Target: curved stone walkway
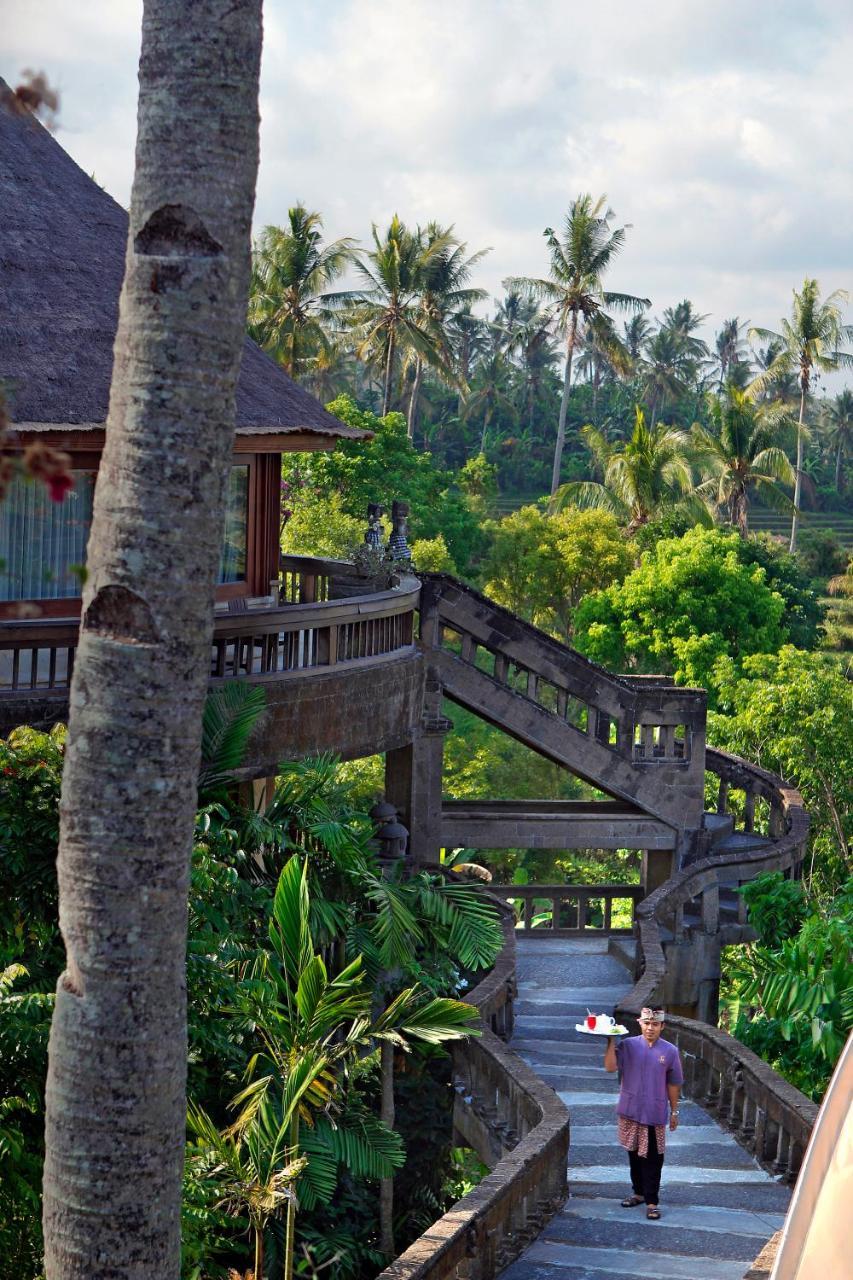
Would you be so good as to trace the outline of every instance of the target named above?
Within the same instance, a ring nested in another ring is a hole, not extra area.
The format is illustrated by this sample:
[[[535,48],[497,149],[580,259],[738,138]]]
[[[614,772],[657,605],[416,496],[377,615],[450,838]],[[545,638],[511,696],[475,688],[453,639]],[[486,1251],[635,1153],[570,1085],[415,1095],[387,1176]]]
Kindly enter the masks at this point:
[[[646,1221],[643,1206],[623,1210],[619,1201],[631,1192],[626,1155],[615,1139],[616,1076],[605,1072],[602,1065],[604,1042],[575,1032],[574,1026],[588,1010],[609,1012],[630,985],[625,968],[606,953],[607,939],[518,941],[519,998],[512,1046],[555,1090],[570,1108],[569,1200],[532,1245],[502,1275],[502,1280],[604,1280],[605,1275],[623,1280],[740,1280],[769,1237],[782,1225],[790,1194],[789,1188],[773,1180],[738,1143],[693,1101],[681,1102],[681,1124],[675,1134],[668,1133],[661,1191],[661,1221]]]

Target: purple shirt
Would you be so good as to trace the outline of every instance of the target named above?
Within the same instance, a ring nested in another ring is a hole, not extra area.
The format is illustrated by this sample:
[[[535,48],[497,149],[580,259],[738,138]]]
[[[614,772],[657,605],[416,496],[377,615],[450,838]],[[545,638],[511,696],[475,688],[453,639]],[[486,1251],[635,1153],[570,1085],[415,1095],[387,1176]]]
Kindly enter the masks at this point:
[[[666,1122],[668,1114],[668,1098],[666,1086],[670,1084],[683,1085],[683,1073],[679,1053],[676,1046],[660,1038],[650,1047],[641,1035],[617,1041],[616,1052],[621,1081],[617,1113],[644,1125],[658,1126]]]

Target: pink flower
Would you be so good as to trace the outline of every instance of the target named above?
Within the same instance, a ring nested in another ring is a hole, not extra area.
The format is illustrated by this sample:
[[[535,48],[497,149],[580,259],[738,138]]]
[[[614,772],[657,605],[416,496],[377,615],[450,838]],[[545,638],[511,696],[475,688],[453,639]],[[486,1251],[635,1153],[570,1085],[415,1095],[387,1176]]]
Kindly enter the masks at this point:
[[[62,502],[65,496],[74,486],[74,482],[72,476],[67,473],[60,472],[47,477],[46,482],[51,500],[55,502]]]

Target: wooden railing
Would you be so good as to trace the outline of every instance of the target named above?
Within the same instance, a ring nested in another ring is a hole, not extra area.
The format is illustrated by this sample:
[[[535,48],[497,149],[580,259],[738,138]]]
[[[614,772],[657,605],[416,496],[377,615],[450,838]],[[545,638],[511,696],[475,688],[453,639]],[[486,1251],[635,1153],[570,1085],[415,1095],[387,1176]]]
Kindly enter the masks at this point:
[[[711,853],[673,876],[636,907],[638,981],[617,1008],[619,1017],[636,1020],[641,1008],[663,1003],[667,979],[668,951],[688,942],[691,929],[712,938],[724,932],[720,898],[722,888],[730,894],[764,871],[779,870],[789,876],[799,875],[810,825],[798,791],[773,775],[733,755],[709,747],[706,758],[709,770],[717,776],[720,813],[737,799],[733,817],[741,831],[760,838],[742,851]],[[818,1108],[730,1035],[703,1021],[667,1014],[667,1033],[684,1050],[686,1071],[686,1092],[712,1111],[764,1165],[791,1182],[795,1178]],[[737,922],[742,925],[746,918],[743,896],[737,893]]]
[[[515,933],[513,916],[503,907],[504,947],[492,971],[467,998],[479,1009],[483,1025],[482,1037],[466,1041],[454,1049],[453,1081],[456,1092],[454,1127],[493,1170],[381,1273],[380,1280],[493,1280],[539,1233],[547,1220],[558,1210],[566,1198],[569,1115],[563,1103],[499,1037],[512,1031],[512,1007],[515,994]]]
[[[283,559],[280,603],[219,614],[214,619],[210,674],[211,682],[247,677],[275,678],[346,663],[367,663],[414,647],[414,619],[420,588],[419,580],[409,575],[394,589],[356,593],[352,597],[334,598],[336,588],[348,584],[352,567],[336,561],[291,557]],[[78,639],[78,619],[35,619],[0,624],[0,696],[67,697]]]
[[[520,932],[526,937],[629,936],[633,931],[635,906],[643,897],[644,891],[641,885],[535,885],[490,884],[489,891],[514,906]],[[614,919],[621,905],[623,920],[615,924]]]

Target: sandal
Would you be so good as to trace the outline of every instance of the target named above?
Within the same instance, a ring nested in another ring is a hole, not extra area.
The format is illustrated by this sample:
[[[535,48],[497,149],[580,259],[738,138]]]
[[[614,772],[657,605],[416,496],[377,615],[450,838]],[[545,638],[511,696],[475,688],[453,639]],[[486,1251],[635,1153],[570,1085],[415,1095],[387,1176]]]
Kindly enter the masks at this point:
[[[644,1198],[640,1195],[633,1195],[626,1198],[621,1201],[621,1206],[626,1208],[633,1207],[643,1203]]]
[[[646,1218],[649,1220],[658,1220],[661,1218],[661,1214],[657,1206],[648,1206],[646,1212]]]

